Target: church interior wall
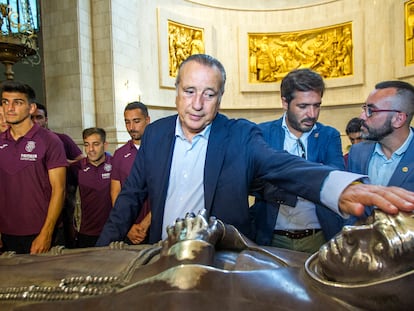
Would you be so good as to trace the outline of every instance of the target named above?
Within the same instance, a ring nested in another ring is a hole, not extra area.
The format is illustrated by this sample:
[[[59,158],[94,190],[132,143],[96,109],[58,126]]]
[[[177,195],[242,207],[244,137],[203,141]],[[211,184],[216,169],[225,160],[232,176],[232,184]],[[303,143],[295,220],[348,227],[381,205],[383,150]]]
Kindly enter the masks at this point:
[[[129,101],[140,100],[148,105],[152,121],[174,113],[175,92],[172,79],[165,70],[167,60],[163,59],[169,43],[159,39],[165,38],[165,18],[192,26],[202,25],[207,28],[205,45],[206,53],[217,57],[226,68],[228,80],[220,111],[231,117],[248,119],[254,122],[262,122],[278,118],[282,113],[278,83],[271,85],[254,85],[250,90],[244,81],[248,55],[240,53],[248,49],[244,44],[247,31],[279,32],[301,31],[348,21],[353,22],[355,66],[354,76],[349,79],[326,79],[327,86],[319,121],[337,128],[343,136],[344,149],[349,143],[345,135],[345,126],[349,119],[360,114],[360,107],[376,83],[383,80],[400,79],[414,83],[414,68],[404,68],[400,54],[404,52],[403,10],[405,1],[385,0],[371,0],[301,1],[301,7],[292,7],[293,1],[278,2],[284,6],[264,5],[270,1],[255,1],[255,7],[251,7],[250,1],[235,0],[223,2],[228,5],[224,8],[220,1],[146,0],[125,1],[119,0],[64,0],[65,5],[59,5],[53,0],[41,0],[44,37],[45,95],[51,117],[49,123],[55,130],[70,133],[79,144],[82,128],[96,125],[105,128],[109,133],[108,138],[112,151],[128,139],[123,120],[123,108]]]

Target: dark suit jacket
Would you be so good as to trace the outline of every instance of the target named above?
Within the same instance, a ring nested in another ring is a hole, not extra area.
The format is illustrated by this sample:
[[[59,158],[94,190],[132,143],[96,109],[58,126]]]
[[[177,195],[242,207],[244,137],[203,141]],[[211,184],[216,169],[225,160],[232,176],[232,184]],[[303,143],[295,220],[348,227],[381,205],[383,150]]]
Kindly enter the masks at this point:
[[[275,188],[271,185],[265,184],[262,192],[255,193],[258,197],[252,209],[253,218],[255,219],[256,229],[256,243],[263,245],[270,245],[277,219],[280,204],[284,204],[295,207],[296,203],[296,194],[288,193]],[[344,170],[344,164],[340,134],[337,130],[329,126],[326,126],[320,123],[316,123],[316,128],[308,138],[307,147],[307,159],[310,161],[334,167],[337,169]],[[326,207],[316,204],[316,213],[326,240],[331,238],[340,231],[343,225],[343,219],[338,215]],[[282,126],[283,117],[277,120],[259,124],[259,128],[262,130],[265,141],[272,147],[277,150],[283,150],[285,137],[285,132]]]
[[[410,191],[414,191],[414,138],[408,147],[408,148],[394,172],[387,186],[397,186],[406,189]],[[357,144],[352,145],[349,153],[348,164],[348,170],[355,173],[368,175],[368,165],[375,148],[375,142],[371,141],[364,141]]]
[[[414,140],[412,140],[408,147],[408,148],[391,177],[387,186],[397,186],[406,189],[410,191],[414,191]],[[376,142],[372,141],[364,141],[357,144],[352,145],[349,153],[347,170],[351,172],[368,175],[368,168],[369,162],[374,151]],[[358,219],[366,217],[372,213],[373,207],[366,207],[364,215],[360,217],[351,216],[346,222],[346,223],[351,225],[355,223]]]
[[[258,178],[271,181],[291,192],[313,201],[320,202],[320,190],[324,180],[333,169],[312,163],[282,151],[275,151],[266,144],[260,131],[255,124],[246,120],[229,119],[223,115],[218,114],[212,123],[206,156],[204,175],[204,187],[205,205],[208,215],[212,215],[234,226],[247,236],[251,237],[251,222],[249,216],[248,194],[251,181]],[[175,139],[175,127],[177,115],[158,120],[148,125],[144,133],[141,146],[129,176],[119,195],[115,205],[98,241],[97,246],[107,245],[112,241],[119,241],[123,240],[138,214],[146,198],[149,197],[152,214],[151,225],[149,235],[149,242],[154,243],[161,239],[163,216]]]

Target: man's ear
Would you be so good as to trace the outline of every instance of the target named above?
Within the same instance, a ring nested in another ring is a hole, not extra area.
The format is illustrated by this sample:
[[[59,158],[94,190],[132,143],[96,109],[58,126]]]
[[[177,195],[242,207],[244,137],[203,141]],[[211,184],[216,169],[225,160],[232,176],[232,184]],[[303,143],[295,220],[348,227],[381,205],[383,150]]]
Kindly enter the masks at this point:
[[[285,97],[281,97],[282,105],[283,108],[286,112],[288,109],[289,103],[287,101]]]
[[[37,104],[33,102],[28,104],[30,105],[30,114],[32,114],[36,111],[37,107]]]
[[[407,119],[407,114],[403,112],[400,112],[395,115],[393,119],[392,124],[394,128],[401,128],[406,123]]]

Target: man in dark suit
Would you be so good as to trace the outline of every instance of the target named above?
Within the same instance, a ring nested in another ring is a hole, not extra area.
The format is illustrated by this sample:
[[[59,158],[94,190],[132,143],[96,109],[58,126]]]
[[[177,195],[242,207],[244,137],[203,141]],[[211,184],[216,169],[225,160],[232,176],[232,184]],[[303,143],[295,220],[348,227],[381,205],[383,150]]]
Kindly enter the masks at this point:
[[[302,157],[310,161],[331,166],[337,169],[344,170],[344,164],[340,134],[335,128],[317,122],[321,108],[322,100],[325,89],[325,85],[322,77],[314,71],[305,68],[293,70],[284,77],[281,83],[281,100],[284,113],[282,117],[276,120],[259,124],[259,128],[263,131],[264,140],[276,150],[285,150],[291,154]],[[320,246],[340,231],[343,225],[343,218],[336,213],[322,205],[317,205],[294,194],[284,193],[284,196],[293,196],[292,202],[280,200],[277,196],[279,190],[275,189],[274,193],[270,193],[272,201],[266,197],[258,198],[252,207],[256,220],[257,229],[256,242],[261,245],[267,245],[299,251],[313,253],[319,250]]]
[[[406,82],[400,81],[384,81],[376,85],[374,90],[368,97],[363,107],[363,111],[359,117],[363,120],[361,129],[362,137],[364,141],[351,147],[348,160],[348,170],[354,172],[368,175],[372,183],[385,186],[397,186],[414,192],[414,131],[410,126],[414,112],[414,86]]]
[[[384,187],[361,184],[350,184],[364,176],[341,171],[310,162],[282,151],[276,151],[266,144],[260,131],[255,124],[245,120],[229,119],[218,112],[224,89],[226,74],[223,66],[219,61],[208,55],[197,54],[191,56],[181,64],[176,80],[176,107],[179,114],[158,120],[148,125],[144,134],[140,150],[134,162],[131,172],[120,193],[109,218],[98,241],[97,246],[106,245],[113,241],[122,241],[148,197],[152,216],[148,243],[153,243],[167,237],[165,228],[174,222],[176,218],[189,212],[197,212],[205,207],[208,215],[213,215],[234,226],[247,236],[251,236],[251,228],[248,199],[249,188],[253,179],[263,179],[277,184],[289,191],[307,199],[325,205],[339,213],[361,214],[365,205],[375,205],[391,213],[396,213],[399,208],[410,210],[414,209],[414,194],[402,189],[389,189]]]

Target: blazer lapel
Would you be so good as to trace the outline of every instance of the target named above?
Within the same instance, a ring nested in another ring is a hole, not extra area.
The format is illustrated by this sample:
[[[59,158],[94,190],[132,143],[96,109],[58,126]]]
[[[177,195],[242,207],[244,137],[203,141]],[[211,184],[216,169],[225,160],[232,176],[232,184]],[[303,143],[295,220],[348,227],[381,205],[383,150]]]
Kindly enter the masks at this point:
[[[284,130],[281,125],[282,122],[281,121],[277,123],[279,124],[274,124],[276,126],[272,126],[271,133],[269,133],[270,138],[270,142],[268,142],[271,146],[273,148],[277,150],[283,150],[284,148],[285,131]]]
[[[207,150],[204,173],[204,184],[205,208],[207,211],[207,215],[211,215],[211,211],[214,198],[214,195],[218,180],[224,160],[224,157],[228,144],[229,137],[227,127],[225,126],[227,119],[224,115],[218,114],[212,124]]]
[[[175,124],[177,115],[171,117],[164,125],[163,129],[157,132],[162,138],[156,141],[160,141],[163,143],[157,143],[157,146],[152,146],[160,155],[160,161],[155,161],[149,162],[153,164],[150,170],[155,175],[157,180],[161,182],[160,188],[163,190],[153,195],[152,201],[153,205],[151,206],[152,216],[150,235],[153,235],[157,240],[161,236],[166,197],[168,188],[170,171],[171,167],[173,151],[175,143]],[[152,140],[148,144],[153,145]]]
[[[414,170],[414,155],[412,152],[414,149],[414,139],[413,139],[407,149],[399,164],[395,170],[388,184],[390,186],[400,186],[404,185],[405,181],[409,176],[413,174]]]
[[[368,165],[374,151],[375,147],[375,142],[369,141],[365,141],[351,147],[350,153],[350,157],[353,163],[351,168],[350,166],[351,171],[363,174],[368,174]],[[358,158],[358,160],[353,159],[353,155],[354,156]]]
[[[320,148],[319,147],[319,128],[317,125],[317,128],[309,135],[307,145],[307,158],[309,161],[316,162],[318,153],[319,153]]]

